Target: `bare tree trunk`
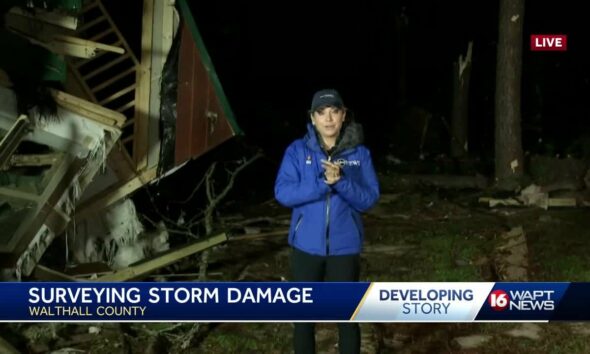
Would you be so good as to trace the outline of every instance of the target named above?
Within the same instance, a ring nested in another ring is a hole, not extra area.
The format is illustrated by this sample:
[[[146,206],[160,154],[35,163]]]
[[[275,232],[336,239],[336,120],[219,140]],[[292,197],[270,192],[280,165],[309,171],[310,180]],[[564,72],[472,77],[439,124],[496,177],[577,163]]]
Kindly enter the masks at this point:
[[[466,57],[464,59],[462,55],[459,56],[458,61],[454,63],[453,98],[451,129],[451,157],[456,158],[460,158],[466,155],[468,151],[468,110],[470,77],[472,62],[472,50],[473,42],[469,42]]]
[[[213,176],[218,162],[214,162],[207,171],[204,177],[205,188],[208,204],[204,212],[204,220],[205,232],[207,236],[211,236],[213,229],[214,213],[217,207],[220,203],[234,186],[235,180],[239,173],[248,166],[263,156],[263,155],[259,152],[250,158],[242,160],[237,168],[232,171],[226,169],[230,177],[228,182],[219,194],[215,191],[214,180]],[[208,264],[209,250],[202,251],[199,267],[199,281],[205,281]]]
[[[499,35],[498,40],[495,106],[495,175],[499,186],[508,186],[517,182],[523,175],[523,154],[521,140],[521,88],[523,23],[525,0],[500,0],[499,13]]]

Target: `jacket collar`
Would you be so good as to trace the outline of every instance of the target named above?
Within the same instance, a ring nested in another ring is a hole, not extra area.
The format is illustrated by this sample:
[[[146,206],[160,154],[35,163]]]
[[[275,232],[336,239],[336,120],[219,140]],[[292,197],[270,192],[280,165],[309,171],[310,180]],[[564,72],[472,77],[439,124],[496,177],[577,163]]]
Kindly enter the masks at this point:
[[[353,148],[363,143],[363,133],[362,126],[358,123],[351,121],[349,123],[344,125],[335,147],[330,155],[334,155]],[[310,122],[307,125],[307,133],[304,138],[307,146],[311,149],[319,152],[324,151],[320,142],[320,138],[314,126]]]

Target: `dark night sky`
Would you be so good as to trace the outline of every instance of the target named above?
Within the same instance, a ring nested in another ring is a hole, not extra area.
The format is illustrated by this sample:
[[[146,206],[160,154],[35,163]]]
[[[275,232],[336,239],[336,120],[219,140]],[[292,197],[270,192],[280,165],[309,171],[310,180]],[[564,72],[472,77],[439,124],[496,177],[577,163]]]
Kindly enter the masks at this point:
[[[436,121],[450,115],[452,62],[465,51],[469,40],[474,40],[474,62],[470,95],[470,132],[473,150],[483,152],[493,141],[493,106],[498,6],[498,1],[421,1],[319,2],[312,5],[299,2],[264,4],[260,2],[242,2],[240,6],[218,1],[192,2],[193,12],[234,111],[247,135],[269,147],[284,147],[294,138],[302,134],[310,98],[314,90],[325,87],[334,87],[340,90],[347,104],[365,126],[370,146],[381,149],[393,137],[389,133],[400,116],[398,93],[400,46],[396,18],[404,11],[408,18],[407,75],[408,105],[419,106],[433,113]],[[526,144],[536,140],[540,133],[547,140],[558,139],[562,143],[578,137],[587,126],[588,107],[585,103],[589,93],[588,34],[583,21],[585,5],[576,1],[527,1],[525,13],[523,64],[523,116]],[[568,51],[564,53],[529,52],[529,36],[535,33],[568,34]],[[527,126],[542,126],[544,132],[528,135]]]
[[[498,1],[433,1],[422,0],[402,2],[394,1],[306,4],[301,2],[265,4],[257,2],[190,1],[193,13],[233,110],[251,145],[262,147],[268,157],[254,168],[245,170],[233,189],[246,194],[244,199],[265,201],[273,197],[272,188],[281,156],[289,143],[304,134],[310,100],[314,91],[326,87],[334,87],[341,91],[345,101],[365,127],[366,139],[379,171],[390,168],[382,163],[385,156],[397,153],[390,148],[391,142],[417,147],[418,141],[404,141],[410,134],[398,125],[405,120],[411,125],[420,117],[404,114],[408,107],[420,107],[433,113],[431,131],[445,143],[428,147],[432,154],[447,153],[449,137],[440,117],[449,118],[451,106],[452,64],[459,54],[464,54],[469,40],[474,40],[473,67],[470,94],[470,152],[483,158],[476,168],[479,173],[493,175],[494,97]],[[562,154],[579,138],[586,137],[590,151],[589,107],[586,103],[590,94],[588,62],[590,58],[588,31],[585,24],[584,3],[575,1],[550,2],[529,0],[526,5],[523,45],[523,73],[522,100],[524,149],[533,152]],[[185,168],[157,185],[163,205],[178,197],[174,192],[179,184],[193,185],[213,161],[244,157],[244,148],[235,140],[193,161]],[[398,90],[401,49],[396,21],[403,9],[407,17],[407,104],[400,107]],[[529,47],[530,33],[567,34],[568,52],[530,52]],[[141,25],[122,18],[120,22],[136,29]],[[149,205],[146,196],[140,193],[138,205]],[[132,6],[131,2],[109,1],[115,6]],[[418,123],[413,128],[421,131],[422,125]],[[131,36],[139,39],[140,31]],[[403,165],[392,167],[397,172]]]

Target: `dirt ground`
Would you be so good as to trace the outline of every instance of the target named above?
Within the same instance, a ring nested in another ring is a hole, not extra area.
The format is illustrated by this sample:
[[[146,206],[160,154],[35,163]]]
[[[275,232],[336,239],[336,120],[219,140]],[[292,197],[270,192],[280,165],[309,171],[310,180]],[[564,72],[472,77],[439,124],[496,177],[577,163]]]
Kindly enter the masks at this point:
[[[486,194],[481,191],[448,191],[426,188],[396,190],[384,188],[380,203],[365,216],[366,241],[361,266],[361,281],[498,281],[493,251],[500,235],[515,226],[521,226],[525,232],[528,250],[528,276],[530,281],[590,281],[590,242],[590,219],[586,208],[543,209],[537,208],[491,208],[477,203],[477,198]],[[54,324],[17,324],[0,327],[4,337],[25,353],[243,353],[291,353],[292,324],[286,323],[259,323],[169,324],[96,324],[92,325]],[[459,324],[362,324],[362,353],[590,353],[590,324],[580,323],[520,324],[514,323],[463,323]],[[283,281],[289,278],[289,249],[285,236],[274,236],[256,240],[235,240],[213,250],[210,257],[210,281]],[[318,353],[337,353],[337,333],[335,324],[317,324]],[[270,216],[284,220],[290,212],[270,201],[241,210],[241,217]]]

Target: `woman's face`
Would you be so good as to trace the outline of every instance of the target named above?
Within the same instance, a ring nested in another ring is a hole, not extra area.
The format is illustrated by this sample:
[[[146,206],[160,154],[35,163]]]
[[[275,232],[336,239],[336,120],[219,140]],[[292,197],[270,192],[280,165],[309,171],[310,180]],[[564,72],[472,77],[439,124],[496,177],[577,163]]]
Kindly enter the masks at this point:
[[[346,113],[345,109],[329,106],[318,109],[311,114],[311,118],[312,122],[319,133],[324,139],[328,138],[329,139],[338,137],[344,121],[345,119]]]

